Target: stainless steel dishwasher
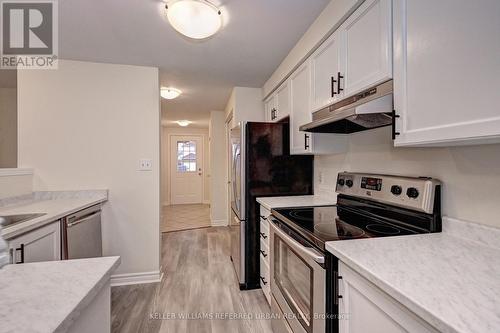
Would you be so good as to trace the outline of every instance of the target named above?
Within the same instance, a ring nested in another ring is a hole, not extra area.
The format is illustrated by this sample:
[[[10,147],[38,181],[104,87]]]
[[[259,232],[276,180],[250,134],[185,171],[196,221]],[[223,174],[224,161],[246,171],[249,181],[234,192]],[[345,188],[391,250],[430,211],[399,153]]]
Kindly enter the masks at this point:
[[[95,205],[75,213],[64,218],[61,225],[62,227],[62,233],[61,231],[62,240],[61,244],[62,248],[62,259],[76,259],[96,257],[102,257],[102,251],[101,216],[101,205]]]

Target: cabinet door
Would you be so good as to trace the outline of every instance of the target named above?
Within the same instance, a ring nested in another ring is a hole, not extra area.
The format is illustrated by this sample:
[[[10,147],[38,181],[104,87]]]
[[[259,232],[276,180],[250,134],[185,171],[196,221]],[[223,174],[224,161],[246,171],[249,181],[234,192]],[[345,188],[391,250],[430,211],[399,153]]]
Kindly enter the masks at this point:
[[[342,92],[338,95],[338,87],[337,82],[338,73],[342,71],[341,66],[342,61],[341,56],[341,40],[339,32],[336,32],[326,40],[311,56],[311,104],[313,112],[318,110],[337,100],[342,96]]]
[[[376,84],[384,82],[392,78],[392,7],[391,0],[368,0],[349,17],[340,28],[343,38],[343,50],[345,62],[345,67],[341,74],[345,77],[340,81],[340,85],[344,90],[344,97],[350,96]]]
[[[277,115],[276,106],[276,96],[272,95],[265,101],[265,105],[266,121],[270,122],[274,122],[278,120],[277,119],[276,113]]]
[[[306,61],[290,77],[291,104],[290,123],[290,154],[314,154],[316,155],[342,153],[347,151],[348,143],[348,135],[325,133],[317,133],[303,132],[299,130],[300,126],[312,121],[312,115],[310,111],[311,85],[311,63]]]
[[[342,278],[339,283],[339,294],[343,297],[339,299],[339,315],[345,315],[345,319],[339,320],[339,329],[340,333],[404,333],[408,332],[431,333],[437,333],[437,331],[410,311],[404,306],[375,286],[370,282],[347,266],[343,262],[339,262],[339,274]]]
[[[276,92],[276,120],[280,120],[290,115],[290,89],[289,82],[288,80],[282,84],[278,89]]]
[[[311,133],[303,132],[299,130],[300,126],[312,121],[312,115],[310,111],[310,67],[308,62],[306,62],[296,70],[290,77],[291,102],[290,125],[290,154],[306,154],[312,152],[312,140],[310,140]]]
[[[57,221],[27,233],[11,240],[9,240],[9,248],[11,255],[11,263],[23,263],[61,260],[60,226],[60,222]]]
[[[395,146],[409,146],[474,144],[500,141],[500,95],[498,91],[500,84],[500,1],[488,0],[477,2],[466,0],[394,0],[394,100],[396,113],[400,115],[396,123],[396,129],[400,134],[395,141]]]

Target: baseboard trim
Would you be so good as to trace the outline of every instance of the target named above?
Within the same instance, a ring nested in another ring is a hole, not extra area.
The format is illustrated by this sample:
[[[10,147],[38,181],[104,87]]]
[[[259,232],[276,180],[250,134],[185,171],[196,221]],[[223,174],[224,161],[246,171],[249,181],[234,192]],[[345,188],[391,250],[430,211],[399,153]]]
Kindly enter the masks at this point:
[[[118,286],[139,284],[156,283],[161,282],[163,277],[163,273],[160,269],[159,271],[147,272],[134,273],[122,274],[116,274],[111,276],[111,280],[110,282],[111,286]]]
[[[224,220],[211,220],[211,225],[214,226],[226,226],[228,225],[227,220],[223,219]]]

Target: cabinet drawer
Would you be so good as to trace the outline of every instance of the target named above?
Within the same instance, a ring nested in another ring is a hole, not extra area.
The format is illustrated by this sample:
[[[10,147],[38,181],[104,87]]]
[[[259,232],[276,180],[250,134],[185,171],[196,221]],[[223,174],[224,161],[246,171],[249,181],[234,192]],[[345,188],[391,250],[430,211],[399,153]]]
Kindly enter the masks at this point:
[[[269,227],[269,222],[265,220],[261,219],[260,222],[260,237],[261,239],[265,239],[268,243],[269,241],[269,234],[270,236]]]
[[[269,266],[269,253],[270,255],[269,248],[269,243],[265,240],[261,238],[260,241],[260,255],[263,256],[264,259]]]
[[[271,214],[270,210],[269,210],[263,206],[261,204],[260,207],[260,214],[261,218],[268,218]]]
[[[271,296],[270,287],[270,276],[269,267],[266,261],[262,255],[260,255],[260,284],[266,298],[269,304],[270,304],[270,294]]]

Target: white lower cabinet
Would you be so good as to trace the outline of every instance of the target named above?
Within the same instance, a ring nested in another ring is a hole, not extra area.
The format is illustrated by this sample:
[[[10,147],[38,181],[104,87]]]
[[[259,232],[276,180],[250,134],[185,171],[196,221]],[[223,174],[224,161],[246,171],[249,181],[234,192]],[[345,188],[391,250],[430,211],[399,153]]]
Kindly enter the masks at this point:
[[[340,333],[401,333],[405,332],[426,333],[435,333],[439,332],[436,330],[401,304],[343,263],[339,261],[339,275],[341,278],[339,281],[339,295],[343,296],[339,300],[339,314],[345,318],[339,320],[339,329]]]
[[[36,262],[61,260],[61,251],[60,220],[44,226],[12,239],[8,240],[9,251],[12,264]]]
[[[304,132],[299,130],[300,126],[312,121],[311,106],[311,61],[306,61],[290,76],[289,80],[291,101],[290,106],[290,154],[326,154],[341,153],[347,150],[348,141],[348,136],[344,135],[324,133],[314,133]]]
[[[268,219],[271,214],[269,210],[262,206],[260,206],[260,284],[264,294],[269,304],[271,303],[270,278],[270,269],[269,256],[270,252],[269,245],[269,223]]]

